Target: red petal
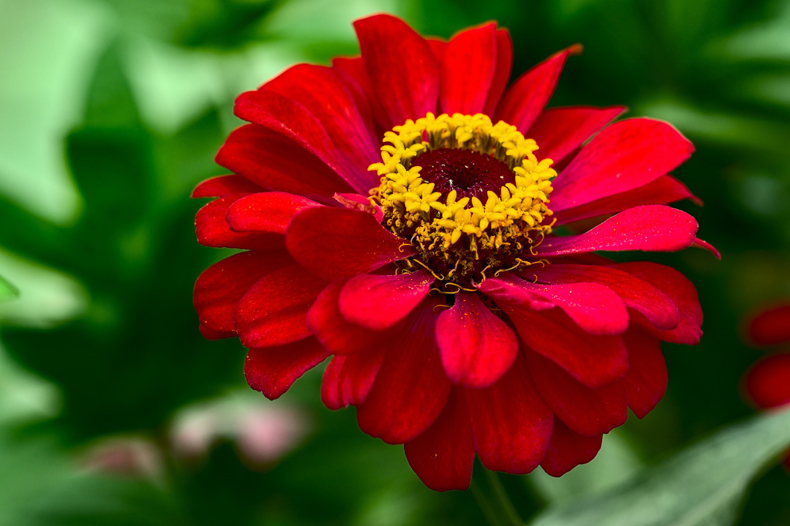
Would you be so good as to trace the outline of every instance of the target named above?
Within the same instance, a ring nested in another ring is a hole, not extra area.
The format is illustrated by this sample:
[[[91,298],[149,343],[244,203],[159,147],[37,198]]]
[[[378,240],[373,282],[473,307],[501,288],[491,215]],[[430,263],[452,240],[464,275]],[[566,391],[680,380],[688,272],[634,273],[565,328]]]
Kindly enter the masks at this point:
[[[342,179],[340,175],[311,151],[293,139],[283,134],[258,125],[246,125],[233,131],[217,154],[216,162],[268,190],[281,191],[313,198],[330,197],[337,192],[347,192],[353,189]]]
[[[238,194],[233,194],[215,200],[207,204],[197,212],[195,223],[197,239],[200,244],[211,247],[237,248],[259,250],[266,250],[284,247],[285,238],[282,234],[274,233],[237,233],[230,230],[230,226],[225,218],[228,208],[242,196]]]
[[[588,218],[602,216],[616,213],[629,208],[646,205],[660,205],[667,204],[684,199],[692,199],[698,204],[702,203],[685,185],[670,175],[664,175],[643,186],[562,211],[555,212],[555,216],[559,225]]]
[[[309,329],[325,347],[333,354],[347,354],[377,349],[381,347],[383,341],[393,336],[389,331],[373,331],[350,322],[341,314],[338,304],[340,293],[347,280],[341,279],[332,282],[322,291],[308,312],[306,322]]]
[[[674,303],[664,294],[648,283],[616,268],[598,265],[585,265],[556,263],[539,270],[528,270],[521,274],[527,279],[544,281],[550,283],[568,283],[591,282],[598,283],[606,286],[619,295],[625,305],[641,313],[657,328],[661,330],[669,330],[677,327],[679,320],[678,310]]]
[[[368,213],[355,210],[325,207],[303,210],[294,217],[286,234],[286,245],[289,251],[297,261],[311,272],[329,281],[343,277],[348,277],[373,271],[389,263],[412,256],[415,252],[405,241],[388,232]]]
[[[281,192],[269,192],[249,195],[238,200],[229,207],[226,214],[226,219],[233,231],[237,232],[254,231],[284,234],[290,221],[298,211],[311,207],[322,206],[314,201],[303,197]]]
[[[654,336],[666,342],[697,345],[702,334],[701,325],[704,318],[695,287],[685,276],[676,270],[669,267],[649,262],[634,262],[615,265],[617,269],[623,270],[652,285],[668,297],[677,307],[679,315],[679,322],[677,327],[671,330],[662,331],[656,329],[647,321],[642,322],[638,314],[633,319]]]
[[[490,470],[501,471],[514,474],[521,474],[530,472],[538,465],[545,454],[549,445],[554,419],[552,413],[538,394],[531,380],[524,357],[518,357],[511,368],[499,381],[489,388],[477,390],[466,389],[466,397],[473,428],[476,449],[483,465]]]
[[[344,317],[351,322],[373,330],[382,330],[391,327],[406,317],[427,295],[435,278],[427,271],[421,270],[410,274],[394,275],[359,275],[350,279],[341,292],[339,300],[339,308]]]
[[[542,398],[555,414],[560,419],[572,430],[582,435],[592,437],[606,433],[627,421],[627,407],[625,389],[620,381],[595,389],[588,388],[574,380],[567,372],[553,362],[533,352],[528,351],[527,355],[532,378]]]
[[[337,152],[341,154],[349,168],[347,172],[348,181],[357,191],[366,193],[370,188],[379,185],[379,178],[375,173],[367,170],[369,165],[380,160],[379,148],[357,107],[354,99],[331,68],[307,64],[298,64],[288,69],[264,85],[261,89],[273,92],[296,101],[309,111],[324,127]]]
[[[587,387],[596,388],[611,384],[624,376],[628,369],[628,354],[620,336],[591,336],[576,327],[564,314],[551,311],[539,314],[526,311],[515,311],[504,307],[516,327],[523,342],[530,348],[556,363]]]
[[[426,37],[425,39],[430,47],[433,54],[436,60],[437,65],[441,64],[444,58],[444,55],[448,45],[447,41],[437,37]]]
[[[558,419],[554,422],[554,428],[551,438],[551,443],[547,453],[540,465],[546,473],[554,477],[559,477],[581,464],[589,463],[597,454],[602,444],[602,435],[587,437],[573,432]]]
[[[657,404],[664,396],[667,385],[667,371],[665,361],[660,348],[660,340],[646,334],[636,329],[631,329],[623,337],[628,352],[629,370],[623,380],[628,404],[631,409],[638,418],[644,418]]]
[[[475,453],[471,424],[462,395],[453,391],[450,395],[443,411],[431,427],[414,439],[406,443],[404,447],[406,456],[411,467],[426,486],[435,491],[460,490],[469,489]]]
[[[496,25],[492,22],[481,27],[462,31],[450,40],[444,53],[440,68],[440,99],[442,111],[450,115],[457,113],[472,115],[483,111],[488,93],[495,72],[497,47],[496,36]]]
[[[551,158],[556,165],[562,161],[593,135],[624,112],[627,108],[621,107],[600,108],[579,106],[575,107],[552,108],[542,112],[535,122],[528,131],[528,137],[534,139],[540,148],[535,155],[540,159]]]
[[[427,429],[435,420],[445,405],[451,385],[444,373],[434,339],[436,316],[432,309],[438,304],[434,299],[423,303],[410,317],[408,328],[401,332],[401,337],[393,340],[372,388],[366,400],[358,409],[357,417],[360,428],[366,433],[392,444],[408,442]]]
[[[458,292],[455,296],[455,303],[451,308],[441,313],[437,321],[436,338],[445,372],[451,381],[466,387],[475,388],[487,387],[499,380],[512,364],[518,351],[518,343],[513,332],[504,321],[494,315],[475,293]]]
[[[508,272],[499,278],[487,279],[479,286],[479,290],[492,297],[497,303],[504,302],[510,304],[510,308],[517,311],[544,310],[556,306],[563,310],[578,326],[588,333],[596,335],[614,335],[623,333],[628,327],[629,317],[623,302],[616,293],[604,285],[596,283],[575,283],[564,285],[551,285],[535,284],[518,278]]]
[[[327,284],[309,273],[297,265],[291,265],[268,274],[259,280],[241,299],[234,314],[236,329],[244,346],[250,348],[283,345],[309,336],[310,332],[306,325],[306,313],[319,294]]]
[[[194,304],[202,327],[210,330],[228,333],[235,336],[235,328],[233,314],[239,301],[255,283],[265,275],[294,262],[285,250],[278,251],[264,251],[246,252],[234,255],[219,262],[206,269],[197,279],[194,290]]]
[[[259,186],[238,175],[225,175],[207,179],[198,184],[193,191],[190,197],[194,198],[217,197],[222,197],[233,194],[246,194],[262,192],[264,190]]]
[[[325,371],[322,384],[321,394],[322,400],[329,409],[336,410],[346,407],[350,404],[359,405],[365,401],[374,381],[386,353],[384,347],[351,355],[337,356],[333,357]]]
[[[759,408],[774,408],[790,403],[790,353],[783,353],[765,357],[754,364],[746,373],[744,379],[744,386],[749,401]]]
[[[333,68],[338,72],[340,77],[346,81],[347,85],[351,85],[353,90],[358,90],[361,96],[368,101],[373,117],[378,127],[378,131],[377,136],[382,136],[385,131],[389,130],[395,125],[392,121],[379,101],[373,90],[372,83],[361,57],[347,58],[341,58],[332,59]]]
[[[438,68],[429,44],[402,20],[390,15],[375,15],[354,22],[362,57],[372,82],[373,89],[385,107],[393,123],[402,124],[408,119],[416,119],[424,116],[429,112],[435,112],[438,98]]]
[[[350,209],[360,210],[373,215],[377,222],[380,223],[383,221],[383,212],[380,206],[374,203],[371,203],[369,199],[359,194],[347,193],[337,193],[332,198],[343,206]]]
[[[715,247],[709,243],[699,238],[695,238],[694,242],[693,242],[692,246],[705,249],[712,253],[717,259],[721,260],[721,255]]]
[[[516,126],[522,133],[526,133],[535,121],[551,97],[568,54],[577,54],[581,52],[581,46],[575,45],[553,55],[518,78],[505,94],[496,111],[494,121],[503,120],[509,124]]]
[[[234,113],[240,118],[278,133],[292,140],[322,160],[329,166],[337,169],[337,160],[334,147],[326,129],[319,119],[301,104],[286,95],[282,95],[275,92],[258,89],[260,90],[246,92],[237,97],[234,107]]]
[[[217,331],[210,329],[204,325],[200,325],[199,329],[204,338],[208,340],[216,340],[230,338],[238,336],[234,331]]]
[[[689,158],[694,149],[692,144],[672,126],[662,121],[644,118],[635,118],[621,121],[610,126],[594,137],[559,175],[552,184],[554,188],[551,198],[551,208],[555,211],[568,209],[642,186],[669,172]]]
[[[489,116],[493,116],[495,110],[509,81],[512,68],[513,56],[513,47],[511,38],[507,29],[502,29],[496,30],[496,62],[495,71],[487,97],[483,112]]]
[[[306,338],[286,345],[277,347],[257,348],[250,349],[245,362],[244,370],[247,381],[251,388],[261,392],[268,398],[272,400],[278,398],[288,390],[293,383],[307,371],[324,361],[328,354],[314,338]]]
[[[537,254],[542,257],[576,254],[598,251],[615,251],[638,250],[660,252],[669,252],[681,250],[688,247],[694,242],[698,224],[694,218],[685,212],[665,206],[652,205],[632,208],[624,211],[608,219],[588,232],[577,236],[557,237],[547,238],[545,242],[536,249]]]
[[[769,346],[781,344],[790,341],[790,302],[782,302],[765,308],[754,314],[748,323],[748,336],[752,343],[759,346]]]

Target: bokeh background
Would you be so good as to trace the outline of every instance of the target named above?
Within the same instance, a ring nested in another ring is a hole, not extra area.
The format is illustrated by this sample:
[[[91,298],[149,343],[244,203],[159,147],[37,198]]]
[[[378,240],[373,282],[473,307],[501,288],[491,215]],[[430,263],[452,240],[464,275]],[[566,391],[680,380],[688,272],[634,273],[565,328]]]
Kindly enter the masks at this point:
[[[667,119],[698,147],[694,157],[675,172],[706,205],[678,204],[699,218],[701,236],[723,252],[719,262],[703,250],[644,257],[679,268],[697,285],[705,314],[704,337],[698,348],[663,345],[671,379],[665,400],[642,422],[635,418],[605,438],[599,458],[557,481],[541,473],[500,477],[520,516],[526,521],[546,509],[613,487],[753,412],[740,397],[739,376],[762,354],[742,342],[743,317],[757,306],[790,294],[790,1],[769,0],[499,0],[492,2],[457,0],[0,0],[0,298],[0,472],[0,525],[366,525],[484,525],[487,519],[470,492],[434,493],[424,487],[408,467],[401,447],[388,446],[359,432],[353,410],[330,412],[319,403],[320,368],[307,374],[282,399],[272,403],[247,388],[242,373],[245,351],[236,340],[204,342],[191,303],[192,285],[201,270],[230,253],[197,245],[192,220],[201,203],[187,198],[197,181],[224,173],[212,160],[224,137],[241,122],[232,115],[233,98],[299,61],[327,63],[332,56],[358,53],[350,21],[381,10],[402,16],[423,34],[448,37],[461,28],[494,19],[510,29],[515,48],[514,78],[557,50],[579,41],[585,53],[570,59],[551,104],[629,105],[629,115]],[[736,502],[737,525],[790,525],[790,479],[776,461],[760,468],[746,500]],[[477,465],[478,494],[493,490]]]

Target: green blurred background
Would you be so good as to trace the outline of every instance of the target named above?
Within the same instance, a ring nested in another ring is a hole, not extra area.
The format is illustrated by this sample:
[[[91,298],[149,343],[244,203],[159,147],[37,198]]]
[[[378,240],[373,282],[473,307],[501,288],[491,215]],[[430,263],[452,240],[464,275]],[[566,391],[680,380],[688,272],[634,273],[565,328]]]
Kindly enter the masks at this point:
[[[410,470],[400,447],[387,446],[358,431],[353,410],[331,413],[319,403],[320,370],[310,372],[276,403],[248,390],[241,374],[245,351],[236,340],[207,342],[199,335],[190,291],[200,271],[230,253],[198,246],[192,220],[201,203],[187,198],[198,181],[223,172],[212,160],[227,133],[241,123],[232,114],[233,99],[297,61],[327,63],[332,56],[357,53],[351,20],[380,10],[400,15],[423,34],[448,37],[461,28],[493,19],[510,29],[515,48],[514,78],[553,52],[578,41],[585,53],[570,59],[551,104],[629,105],[631,115],[668,119],[694,142],[698,152],[674,174],[705,202],[703,209],[681,202],[701,222],[700,236],[721,249],[722,262],[699,250],[643,257],[678,267],[697,284],[705,314],[704,337],[699,347],[664,346],[670,377],[666,399],[643,422],[634,418],[606,438],[599,458],[557,481],[541,473],[500,478],[524,520],[551,506],[614,486],[681,448],[751,414],[738,393],[739,376],[761,354],[741,343],[742,318],[753,308],[790,292],[790,1],[735,0],[498,0],[494,2],[455,0],[0,0],[0,274],[19,295],[0,280],[0,285],[0,385],[0,525],[360,525],[485,524],[486,519],[469,492],[433,493]],[[790,478],[778,467],[764,469],[739,511],[738,525],[790,525]]]

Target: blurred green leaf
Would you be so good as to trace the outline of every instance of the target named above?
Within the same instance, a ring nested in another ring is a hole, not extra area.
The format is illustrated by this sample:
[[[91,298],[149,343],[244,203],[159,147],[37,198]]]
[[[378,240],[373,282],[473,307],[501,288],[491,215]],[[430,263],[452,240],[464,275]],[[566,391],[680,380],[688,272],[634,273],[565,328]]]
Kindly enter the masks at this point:
[[[12,197],[37,214],[55,222],[64,223],[73,218],[78,205],[78,197],[69,178],[63,161],[60,140],[70,127],[78,123],[85,103],[84,93],[99,55],[111,35],[112,27],[107,11],[95,3],[73,0],[32,0],[28,1],[0,0],[0,68],[3,72],[3,81],[0,85],[0,112],[3,116],[3,125],[0,129],[0,192]]]
[[[674,456],[653,468],[646,470],[617,488],[601,495],[549,509],[535,520],[532,526],[572,526],[576,525],[617,526],[681,525],[686,526],[725,526],[733,524],[737,514],[737,509],[752,479],[785,450],[790,442],[790,409],[778,413],[758,416],[744,423],[730,427]]]
[[[0,477],[0,526],[18,526],[22,524],[32,526],[164,526],[184,523],[175,505],[163,489],[143,480],[109,476],[77,470],[74,462],[52,438],[44,438],[35,434],[1,432],[0,437],[0,465],[5,476]]]
[[[18,297],[19,293],[17,289],[1,276],[0,277],[0,300]]]
[[[537,489],[541,496],[551,504],[567,503],[589,494],[599,494],[614,487],[618,486],[644,468],[631,447],[623,437],[620,431],[616,429],[605,436],[603,442],[601,450],[593,461],[575,468],[561,477],[556,478],[550,476],[541,470],[536,470],[524,479],[533,485]]]

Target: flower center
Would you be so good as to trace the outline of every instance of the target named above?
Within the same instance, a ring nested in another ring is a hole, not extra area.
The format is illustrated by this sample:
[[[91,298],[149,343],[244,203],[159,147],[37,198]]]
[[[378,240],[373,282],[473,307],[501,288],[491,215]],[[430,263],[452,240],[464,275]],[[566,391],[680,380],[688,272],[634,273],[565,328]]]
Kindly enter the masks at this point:
[[[457,292],[500,272],[525,267],[536,261],[531,251],[551,230],[551,223],[544,224],[552,213],[547,207],[552,178],[556,176],[550,158],[538,162],[533,152],[539,148],[533,139],[525,139],[515,127],[501,121],[494,125],[486,115],[443,114],[437,117],[429,112],[426,117],[397,126],[385,133],[381,163],[370,165],[381,177],[381,185],[371,191],[372,199],[379,203],[384,214],[382,225],[414,246],[419,254],[399,263],[405,273],[424,266],[440,281],[440,292]]]
[[[515,176],[506,164],[489,155],[470,150],[464,150],[445,148],[440,148],[420,155],[412,160],[411,165],[422,167],[420,175],[424,182],[434,183],[434,190],[446,196],[455,189],[458,198],[475,197],[482,201],[486,199],[488,190],[498,194],[502,186],[508,183],[515,183]]]

